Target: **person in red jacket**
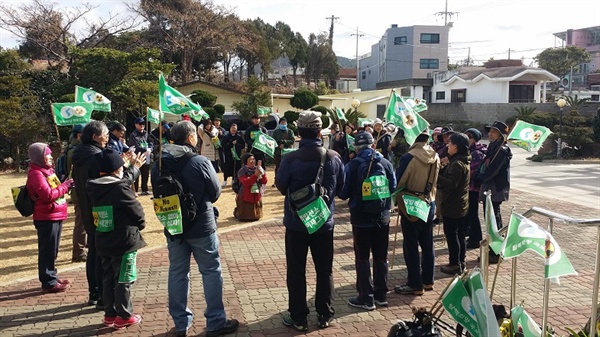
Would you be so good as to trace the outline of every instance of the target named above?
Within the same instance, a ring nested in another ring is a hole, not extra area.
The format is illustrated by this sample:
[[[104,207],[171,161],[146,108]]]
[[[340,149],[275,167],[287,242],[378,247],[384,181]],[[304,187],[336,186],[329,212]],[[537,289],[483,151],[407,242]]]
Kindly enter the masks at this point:
[[[262,203],[261,199],[267,182],[267,177],[265,172],[261,165],[261,161],[256,162],[254,155],[250,154],[245,154],[241,159],[243,166],[237,173],[239,181],[242,185],[236,199],[236,206],[235,215],[238,220],[247,221],[254,221],[262,218]]]
[[[52,151],[46,143],[33,143],[28,150],[30,162],[26,185],[30,196],[35,202],[33,220],[37,232],[38,242],[38,272],[43,292],[52,293],[62,292],[68,289],[70,282],[65,279],[59,279],[56,268],[56,263],[63,221],[67,218],[67,203],[64,196],[73,185],[73,179],[68,179],[61,183],[59,179],[54,173]]]

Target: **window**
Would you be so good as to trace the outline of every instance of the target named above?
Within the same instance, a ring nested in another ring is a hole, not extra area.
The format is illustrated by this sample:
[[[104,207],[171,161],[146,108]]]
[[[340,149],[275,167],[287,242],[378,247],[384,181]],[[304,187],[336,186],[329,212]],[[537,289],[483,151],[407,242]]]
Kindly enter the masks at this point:
[[[466,89],[458,89],[456,90],[451,90],[451,102],[466,102]]]
[[[600,101],[600,95],[591,95],[591,97],[590,101],[592,101],[596,102]]]
[[[365,80],[363,79],[366,79],[366,71],[362,71],[361,78],[361,79]]]
[[[439,91],[437,92],[436,93],[436,100],[445,100],[445,91]]]
[[[438,69],[439,67],[439,59],[420,59],[420,69]]]
[[[427,33],[422,33],[420,36],[420,43],[429,44],[439,44],[440,42],[439,34]]]
[[[386,105],[384,104],[378,104],[376,107],[376,112],[377,118],[382,119],[383,119],[386,112]]]
[[[397,45],[406,45],[407,43],[407,36],[399,36],[394,38],[394,44]]]

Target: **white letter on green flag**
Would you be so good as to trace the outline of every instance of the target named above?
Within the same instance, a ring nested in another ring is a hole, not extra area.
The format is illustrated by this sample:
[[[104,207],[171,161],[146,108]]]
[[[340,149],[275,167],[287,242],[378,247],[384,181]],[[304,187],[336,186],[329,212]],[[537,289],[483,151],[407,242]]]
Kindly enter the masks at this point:
[[[158,110],[152,109],[148,107],[147,108],[147,120],[152,123],[159,124],[160,122],[164,117],[164,113],[162,113]]]
[[[89,122],[91,118],[91,114],[93,109],[93,103],[71,102],[73,103],[53,103],[52,108],[53,114],[57,125],[60,126],[72,125],[81,124],[85,124]]]
[[[274,158],[275,150],[276,146],[276,142],[273,138],[268,135],[261,132],[255,132],[254,137],[253,147],[263,152],[268,155],[272,158]]]
[[[471,272],[467,281],[467,289],[469,293],[476,318],[477,325],[478,325],[479,336],[494,337],[500,337],[500,333],[490,298],[483,282],[479,270]]]
[[[453,319],[464,327],[470,332],[472,336],[480,336],[478,329],[477,323],[471,301],[463,283],[459,277],[456,277],[447,289],[442,298],[442,303],[447,312]]]
[[[202,110],[200,106],[190,101],[186,96],[182,94],[178,91],[170,86],[166,83],[162,73],[161,73],[159,77],[159,110],[164,111],[170,111],[171,113],[180,115],[180,114],[196,112],[197,114],[201,114],[201,110]]]

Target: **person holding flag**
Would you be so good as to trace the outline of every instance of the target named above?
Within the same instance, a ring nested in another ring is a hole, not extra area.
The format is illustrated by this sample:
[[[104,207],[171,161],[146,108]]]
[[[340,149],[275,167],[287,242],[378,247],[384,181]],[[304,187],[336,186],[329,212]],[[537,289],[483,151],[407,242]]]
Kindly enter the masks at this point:
[[[289,129],[287,125],[287,119],[283,116],[279,121],[279,127],[273,133],[273,139],[277,142],[277,147],[275,150],[275,174],[276,174],[281,162],[282,158],[282,149],[289,149],[293,147],[295,140],[295,136],[293,130]],[[276,187],[274,183],[272,187]]]
[[[469,229],[467,245],[467,249],[472,249],[479,248],[482,237],[481,223],[479,217],[479,190],[480,186],[476,184],[473,178],[475,174],[483,163],[487,149],[487,145],[480,142],[482,136],[480,131],[474,128],[470,128],[465,131],[465,133],[469,139],[469,152],[471,156],[469,191],[469,209],[467,217],[467,225]]]
[[[265,167],[265,153],[261,151],[253,146],[254,144],[256,133],[261,132],[265,134],[268,133],[265,127],[259,125],[260,120],[258,115],[254,114],[251,118],[252,125],[247,128],[244,134],[244,141],[246,145],[246,152],[253,154],[257,162],[261,162],[263,169],[267,168]]]
[[[255,221],[262,219],[262,203],[261,199],[264,194],[266,185],[268,180],[265,172],[261,165],[260,161],[256,162],[255,157],[251,154],[246,154],[242,156],[241,161],[243,165],[237,173],[237,179],[241,182],[241,187],[236,198],[236,208],[234,212],[235,218],[242,221]]]
[[[225,160],[222,166],[224,179],[222,187],[226,186],[228,178],[232,176],[234,181],[237,178],[234,176],[241,167],[241,163],[240,158],[245,145],[243,137],[238,131],[237,124],[233,123],[230,126],[229,132],[223,137],[222,144]]]

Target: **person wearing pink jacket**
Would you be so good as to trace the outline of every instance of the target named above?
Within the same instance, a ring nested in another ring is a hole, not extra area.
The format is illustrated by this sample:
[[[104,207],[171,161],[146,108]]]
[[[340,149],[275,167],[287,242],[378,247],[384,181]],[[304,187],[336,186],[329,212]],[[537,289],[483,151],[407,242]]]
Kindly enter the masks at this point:
[[[35,202],[33,220],[37,232],[38,242],[38,269],[39,279],[42,285],[42,292],[53,293],[62,292],[68,289],[70,282],[65,279],[59,279],[55,265],[58,252],[63,220],[67,219],[67,203],[64,196],[73,185],[73,179],[67,179],[62,184],[54,173],[52,151],[46,143],[33,143],[29,148],[28,153],[30,160],[30,167],[28,173],[26,186],[30,196]]]

